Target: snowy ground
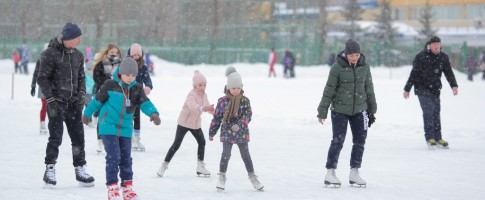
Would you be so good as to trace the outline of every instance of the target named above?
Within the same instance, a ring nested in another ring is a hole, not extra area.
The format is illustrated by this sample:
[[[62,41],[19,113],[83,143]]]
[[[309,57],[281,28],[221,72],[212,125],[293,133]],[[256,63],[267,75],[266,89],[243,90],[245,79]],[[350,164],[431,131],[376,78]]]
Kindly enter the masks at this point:
[[[246,94],[251,100],[254,116],[250,125],[251,137],[250,148],[256,172],[265,187],[265,192],[256,192],[250,184],[237,148],[234,148],[227,175],[226,193],[218,193],[215,188],[222,145],[218,142],[207,142],[205,163],[214,176],[207,178],[200,178],[195,175],[197,145],[190,133],[173,159],[164,178],[157,178],[156,172],[174,138],[177,118],[187,93],[191,88],[193,70],[198,69],[207,76],[209,100],[214,103],[223,93],[225,66],[213,66],[201,65],[188,67],[156,60],[156,76],[152,78],[155,87],[150,97],[161,113],[162,124],[158,126],[149,123],[148,117],[142,117],[142,139],[148,151],[133,153],[135,189],[143,199],[336,199],[482,199],[485,195],[483,184],[485,177],[485,127],[484,118],[485,82],[476,77],[475,83],[467,81],[464,74],[455,71],[461,94],[454,96],[445,80],[442,95],[442,124],[444,138],[450,142],[451,149],[429,151],[424,142],[421,112],[417,98],[413,94],[409,100],[402,99],[402,89],[410,70],[409,66],[396,69],[372,68],[378,105],[377,121],[369,131],[361,174],[368,183],[368,188],[352,188],[347,184],[351,143],[350,132],[341,154],[337,174],[344,183],[340,189],[325,188],[323,182],[325,171],[324,165],[331,138],[331,124],[329,120],[324,126],[317,124],[316,111],[329,70],[327,66],[296,68],[297,79],[287,80],[281,78],[281,66],[277,67],[279,78],[267,79],[267,65],[234,64],[242,75]],[[79,188],[74,177],[69,138],[65,133],[57,165],[57,187],[51,191],[42,188],[42,178],[45,167],[44,160],[47,136],[38,134],[40,100],[30,96],[31,76],[15,75],[14,99],[11,98],[13,64],[11,60],[0,60],[0,89],[5,92],[0,97],[0,119],[2,144],[0,148],[0,169],[2,176],[0,183],[4,189],[1,199],[33,199],[42,200],[65,199],[77,200],[106,198],[104,155],[96,155],[97,142],[94,128],[85,127],[87,169],[96,179],[96,186],[92,188]],[[211,117],[205,113],[203,120],[203,129],[206,134]]]

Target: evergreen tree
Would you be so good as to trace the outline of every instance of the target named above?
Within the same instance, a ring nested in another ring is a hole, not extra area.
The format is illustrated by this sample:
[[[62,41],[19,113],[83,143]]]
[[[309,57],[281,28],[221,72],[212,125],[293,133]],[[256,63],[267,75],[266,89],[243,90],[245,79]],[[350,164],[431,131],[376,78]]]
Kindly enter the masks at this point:
[[[364,11],[360,6],[357,1],[358,0],[350,0],[348,4],[346,5],[344,10],[343,13],[344,18],[345,16],[346,21],[350,22],[350,26],[346,31],[349,37],[349,38],[356,39],[356,34],[361,31],[360,26],[356,25],[355,21],[362,20],[361,16]]]
[[[380,9],[380,13],[376,17],[377,21],[375,37],[376,41],[381,47],[379,53],[379,63],[384,65],[391,66],[396,65],[396,55],[394,55],[393,47],[395,38],[398,36],[397,30],[393,26],[392,11],[389,0],[383,0],[379,5]]]
[[[425,38],[427,39],[436,35],[437,30],[433,29],[432,26],[432,17],[433,19],[432,7],[429,2],[429,0],[427,0],[425,6],[420,15],[420,18],[419,22],[421,23],[422,27],[422,28],[420,31],[421,34],[427,37]]]

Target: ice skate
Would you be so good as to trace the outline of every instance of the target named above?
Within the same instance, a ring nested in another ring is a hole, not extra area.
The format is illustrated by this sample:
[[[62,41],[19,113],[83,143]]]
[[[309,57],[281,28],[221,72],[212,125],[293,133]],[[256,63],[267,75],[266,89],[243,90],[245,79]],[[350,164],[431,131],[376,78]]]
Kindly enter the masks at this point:
[[[361,178],[358,171],[358,168],[351,168],[349,178],[349,184],[350,182],[351,186],[362,187],[366,187],[366,181]]]
[[[164,173],[168,168],[168,166],[169,162],[166,162],[164,161],[157,172],[157,174],[159,177],[163,177]]]
[[[258,178],[259,177],[254,174],[255,173],[251,173],[250,172],[249,177],[248,177],[252,184],[255,189],[259,191],[265,191],[263,190],[264,186],[263,184],[259,182]]]
[[[218,192],[223,192],[225,190],[226,174],[227,173],[221,172],[219,174],[218,172],[219,178],[218,182],[216,186]]]
[[[133,190],[132,187],[133,187],[132,182],[131,180],[127,180],[122,183],[123,199],[124,200],[140,200],[140,199],[137,195]]]
[[[45,121],[41,121],[40,124],[40,133],[41,135],[45,135],[49,132],[48,131],[46,127]]]
[[[132,150],[135,151],[139,151],[144,152],[145,150],[145,146],[139,141],[141,140],[140,136],[133,136],[132,139]]]
[[[202,163],[204,162],[199,160],[197,163],[197,165],[196,172],[198,176],[203,175],[203,176],[208,177],[210,176],[210,172],[205,168],[205,163]]]
[[[336,176],[335,169],[328,169],[326,174],[324,183],[326,188],[327,187],[330,186],[336,188],[340,188],[341,184],[341,182]]]
[[[98,149],[96,150],[98,154],[101,154],[102,153],[104,148],[102,139],[98,139]]]
[[[112,184],[107,187],[108,189],[108,200],[123,200],[119,193],[119,189],[120,189],[117,183],[114,183]]]
[[[95,179],[90,175],[86,172],[86,167],[84,166],[77,166],[76,168],[75,166],[75,171],[76,179],[81,187],[92,187],[95,185],[94,182]]]
[[[430,150],[434,150],[434,149],[436,146],[436,140],[434,139],[430,139],[428,140],[427,141],[428,149]]]
[[[438,141],[436,146],[440,148],[447,149],[449,149],[448,142],[442,139],[438,140]]]
[[[55,170],[55,165],[53,164],[47,164],[43,179],[44,183],[44,188],[47,189],[52,189],[56,185]]]

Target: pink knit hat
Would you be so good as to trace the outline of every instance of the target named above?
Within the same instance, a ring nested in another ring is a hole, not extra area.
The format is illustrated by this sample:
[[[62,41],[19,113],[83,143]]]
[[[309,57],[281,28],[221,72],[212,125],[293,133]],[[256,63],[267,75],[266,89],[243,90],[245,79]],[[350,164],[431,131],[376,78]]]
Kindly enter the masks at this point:
[[[140,44],[136,43],[135,43],[131,45],[130,50],[130,56],[137,55],[142,56],[142,46]]]
[[[193,82],[193,86],[196,86],[201,83],[207,82],[207,81],[204,75],[197,70],[194,71]]]

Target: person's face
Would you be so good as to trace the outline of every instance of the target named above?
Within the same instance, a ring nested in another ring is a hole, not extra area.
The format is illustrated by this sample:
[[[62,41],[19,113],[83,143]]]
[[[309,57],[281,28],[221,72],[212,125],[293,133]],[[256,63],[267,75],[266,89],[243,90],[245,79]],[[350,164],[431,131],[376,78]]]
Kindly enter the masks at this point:
[[[121,79],[124,83],[129,84],[130,84],[136,79],[136,75],[132,74],[121,74]]]
[[[236,96],[240,94],[241,92],[241,88],[230,88],[229,90],[231,94],[231,95]]]
[[[196,91],[201,92],[205,92],[206,86],[206,82],[202,82],[204,83],[201,83],[195,86]]]
[[[355,64],[356,64],[360,57],[360,53],[355,53],[347,55],[346,56],[347,59],[350,63]]]
[[[78,37],[70,40],[67,40],[63,41],[65,47],[70,48],[76,48],[77,46],[81,41],[81,36]]]
[[[108,57],[114,56],[118,56],[119,54],[119,50],[117,48],[113,48],[109,50],[107,54]]]
[[[142,57],[140,55],[136,54],[134,55],[131,56],[131,57],[136,60],[138,60]]]
[[[437,42],[434,42],[429,45],[432,52],[432,53],[436,54],[440,53],[441,47],[441,43]]]

